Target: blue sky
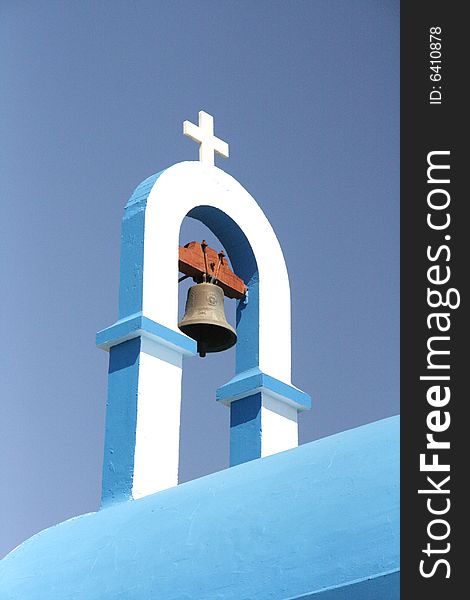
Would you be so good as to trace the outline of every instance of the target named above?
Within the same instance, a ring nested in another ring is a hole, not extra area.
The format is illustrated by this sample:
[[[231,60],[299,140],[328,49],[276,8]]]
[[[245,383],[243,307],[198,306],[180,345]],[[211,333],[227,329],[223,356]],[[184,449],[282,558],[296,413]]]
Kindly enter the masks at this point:
[[[4,348],[0,364],[2,493],[0,497],[0,554],[45,527],[80,513],[96,510],[99,502],[107,377],[107,354],[94,348],[94,333],[115,321],[117,313],[120,223],[124,205],[137,184],[149,175],[179,161],[197,159],[197,145],[181,134],[184,119],[196,122],[199,109],[214,114],[216,133],[230,144],[230,160],[217,159],[217,164],[236,178],[255,197],[274,227],[285,255],[292,287],[293,383],[313,396],[313,409],[300,417],[300,439],[303,443],[399,412],[399,15],[397,0],[267,1],[16,1],[4,0],[0,6],[0,143],[2,327]],[[233,375],[234,355],[232,351],[187,362],[184,373],[181,456],[181,475],[184,481],[228,466],[228,410],[215,402],[215,388]],[[182,228],[181,243],[205,237],[217,246],[204,228],[187,220]]]

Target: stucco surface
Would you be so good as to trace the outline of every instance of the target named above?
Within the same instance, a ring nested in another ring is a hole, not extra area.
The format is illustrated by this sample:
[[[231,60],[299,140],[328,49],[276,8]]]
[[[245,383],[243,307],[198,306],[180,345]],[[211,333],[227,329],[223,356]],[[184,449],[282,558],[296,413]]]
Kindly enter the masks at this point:
[[[207,600],[284,600],[321,592],[327,598],[368,598],[369,584],[382,587],[381,598],[398,598],[396,571],[399,567],[399,419],[392,417],[326,438],[268,457],[249,462],[134,501],[121,502],[95,513],[80,516],[39,533],[10,553],[0,564],[0,595],[3,600],[45,599],[104,600],[140,600],[153,598],[176,600],[203,598]]]

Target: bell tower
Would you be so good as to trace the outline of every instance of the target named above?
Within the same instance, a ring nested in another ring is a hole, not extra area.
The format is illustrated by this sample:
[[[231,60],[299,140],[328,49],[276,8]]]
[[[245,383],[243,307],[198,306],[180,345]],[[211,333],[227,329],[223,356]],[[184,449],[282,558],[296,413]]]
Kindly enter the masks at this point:
[[[126,205],[122,222],[119,304],[118,321],[97,334],[97,346],[109,352],[108,387],[102,497],[103,505],[132,498],[139,498],[178,484],[181,389],[183,357],[196,357],[198,343],[178,328],[178,288],[179,230],[184,217],[189,216],[202,222],[218,237],[226,250],[235,273],[246,284],[246,293],[237,300],[236,349],[236,372],[231,380],[217,390],[215,399],[230,408],[230,462],[232,466],[298,446],[298,413],[311,407],[310,397],[291,384],[290,291],[287,270],[279,243],[268,220],[252,196],[231,176],[214,165],[214,151],[228,158],[228,144],[214,136],[213,117],[201,110],[198,126],[185,121],[182,131],[200,144],[199,160],[178,163],[148,178],[137,187]],[[165,295],[158,287],[163,280],[165,284]]]
[[[273,229],[252,196],[235,179],[213,164],[214,150],[226,150],[213,136],[213,121],[202,115],[199,122],[211,125],[205,136],[186,126],[192,137],[201,137],[201,160],[176,164],[140,183],[127,203],[122,223],[119,311],[118,321],[97,334],[97,345],[109,353],[109,377],[101,510],[76,517],[35,535],[0,561],[0,586],[10,600],[80,598],[84,600],[203,598],[207,600],[249,598],[255,600],[270,598],[349,600],[399,599],[399,421],[394,417],[298,446],[297,415],[310,406],[310,397],[291,384],[290,290],[285,262]],[[214,394],[230,411],[230,465],[238,465],[178,486],[178,475],[182,370],[187,361],[207,360],[196,355],[221,350],[236,342],[235,374]],[[222,253],[196,241],[179,248],[180,225],[187,215],[204,223],[218,237],[230,260],[229,272]],[[183,320],[178,323],[178,273],[195,278]],[[237,302],[236,328],[229,327],[222,310],[224,294]]]

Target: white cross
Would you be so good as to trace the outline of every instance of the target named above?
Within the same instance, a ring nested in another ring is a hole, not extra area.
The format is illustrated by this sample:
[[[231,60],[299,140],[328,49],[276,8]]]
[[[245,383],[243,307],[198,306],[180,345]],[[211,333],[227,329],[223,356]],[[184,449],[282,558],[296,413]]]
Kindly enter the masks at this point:
[[[229,158],[229,145],[222,140],[214,136],[214,117],[203,111],[199,111],[199,115],[198,126],[187,120],[183,122],[183,133],[195,141],[199,143],[199,160],[208,164],[214,165],[214,154],[215,152],[226,158]]]

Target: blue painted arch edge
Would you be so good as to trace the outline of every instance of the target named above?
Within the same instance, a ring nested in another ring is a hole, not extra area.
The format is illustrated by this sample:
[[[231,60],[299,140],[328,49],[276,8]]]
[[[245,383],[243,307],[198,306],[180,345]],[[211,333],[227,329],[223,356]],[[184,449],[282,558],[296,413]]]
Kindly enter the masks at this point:
[[[122,221],[121,238],[119,305],[119,320],[142,311],[143,289],[144,232],[145,226],[145,213],[149,194],[159,177],[164,173],[166,169],[147,178],[137,186],[126,204]]]
[[[208,227],[217,237],[226,250],[235,273],[242,278],[248,289],[245,299],[237,301],[236,320],[236,325],[238,341],[236,347],[236,373],[241,373],[249,369],[257,368],[259,364],[259,281],[258,268],[252,248],[248,240],[238,224],[229,216],[220,209],[207,205],[202,204],[193,208],[186,216],[198,220]]]
[[[237,318],[236,377],[217,390],[217,401],[227,403],[235,397],[241,398],[251,395],[261,389],[266,389],[282,397],[302,411],[311,408],[310,396],[298,389],[259,371],[259,279],[257,263],[249,241],[237,223],[223,211],[210,205],[201,204],[193,208],[187,215],[203,223],[218,237],[228,254],[234,270],[245,282],[248,288],[247,298],[237,302]],[[196,343],[179,333],[142,316],[143,260],[143,247],[146,207],[149,194],[158,179],[166,169],[147,178],[138,185],[126,205],[122,223],[119,316],[119,320],[112,326],[97,334],[97,346],[107,349],[123,339],[137,336],[142,331],[154,335],[184,353],[196,354]]]
[[[217,236],[226,250],[234,269],[247,285],[249,302],[245,300],[237,302],[237,331],[238,341],[236,351],[236,372],[240,373],[259,365],[259,284],[258,269],[252,249],[245,235],[237,223],[221,210],[211,206],[202,204],[193,208],[187,215],[203,223]],[[164,169],[141,182],[136,188],[127,203],[122,221],[119,302],[119,312],[116,331],[120,328],[122,322],[142,313],[145,215],[148,197],[157,180],[168,169]],[[101,348],[105,329],[97,335],[97,344]],[[183,348],[187,345],[181,337],[179,341]],[[194,353],[192,346],[189,353]]]

